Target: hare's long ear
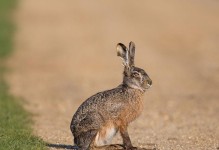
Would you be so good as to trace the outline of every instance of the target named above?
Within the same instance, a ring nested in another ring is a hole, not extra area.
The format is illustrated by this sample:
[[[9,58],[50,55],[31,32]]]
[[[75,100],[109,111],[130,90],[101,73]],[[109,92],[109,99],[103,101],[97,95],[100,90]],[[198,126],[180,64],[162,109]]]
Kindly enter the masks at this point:
[[[130,67],[134,66],[134,62],[135,52],[135,46],[134,42],[131,41],[129,44],[129,63]]]
[[[123,64],[125,67],[129,67],[129,52],[125,45],[121,43],[118,43],[116,48],[117,50],[117,56],[118,56],[123,60]]]
[[[124,75],[125,75],[129,76],[130,74],[130,68],[131,70],[130,62],[129,51],[124,44],[120,43],[118,43],[116,49],[117,47],[117,57],[118,55],[121,59],[122,57],[124,68]]]

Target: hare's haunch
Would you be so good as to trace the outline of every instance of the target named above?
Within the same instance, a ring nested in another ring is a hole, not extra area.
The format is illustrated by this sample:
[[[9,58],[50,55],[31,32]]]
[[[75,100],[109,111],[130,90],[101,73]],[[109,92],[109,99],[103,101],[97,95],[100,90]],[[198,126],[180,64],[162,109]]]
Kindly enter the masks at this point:
[[[133,42],[129,42],[129,49],[124,44],[120,43],[117,44],[117,54],[123,61],[124,68],[123,75],[123,80],[122,84],[115,88],[107,91],[100,92],[92,96],[82,103],[74,115],[71,123],[70,128],[74,137],[74,143],[78,146],[79,150],[96,149],[103,149],[109,145],[112,139],[119,130],[123,140],[123,145],[121,146],[125,149],[135,149],[133,147],[127,130],[128,124],[138,117],[141,113],[143,109],[143,95],[146,90],[151,87],[152,81],[144,70],[140,68],[135,67],[134,62],[135,50],[135,46]]]

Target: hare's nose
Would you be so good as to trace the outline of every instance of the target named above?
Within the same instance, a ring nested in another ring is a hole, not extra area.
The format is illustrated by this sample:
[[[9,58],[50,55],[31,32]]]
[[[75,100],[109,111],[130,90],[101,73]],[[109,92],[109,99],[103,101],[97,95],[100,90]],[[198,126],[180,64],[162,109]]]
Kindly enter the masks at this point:
[[[152,80],[148,80],[147,82],[149,82],[147,84],[151,86],[152,84]]]

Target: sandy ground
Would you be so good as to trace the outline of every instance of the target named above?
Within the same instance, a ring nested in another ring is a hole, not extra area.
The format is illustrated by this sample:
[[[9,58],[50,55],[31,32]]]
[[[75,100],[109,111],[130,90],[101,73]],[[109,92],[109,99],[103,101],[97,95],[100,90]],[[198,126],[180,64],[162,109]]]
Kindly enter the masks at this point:
[[[15,52],[7,64],[13,69],[7,77],[12,93],[24,99],[25,108],[33,114],[35,134],[41,137],[47,142],[55,144],[53,149],[62,143],[66,147],[74,143],[69,128],[71,119],[78,106],[88,97],[100,91],[112,88],[121,83],[122,77],[122,70],[121,61],[116,55],[115,45],[119,42],[127,43],[132,40],[136,43],[136,65],[145,69],[153,81],[153,87],[145,95],[145,107],[141,117],[130,125],[129,130],[132,141],[135,146],[141,146],[149,149],[164,150],[219,150],[219,2],[215,0],[209,1],[199,0],[179,1],[145,1],[141,0],[135,1],[128,0],[118,1],[104,1],[96,0],[92,1],[52,0],[21,0],[16,14],[17,30],[15,41]],[[115,137],[114,143],[122,142],[120,138]]]

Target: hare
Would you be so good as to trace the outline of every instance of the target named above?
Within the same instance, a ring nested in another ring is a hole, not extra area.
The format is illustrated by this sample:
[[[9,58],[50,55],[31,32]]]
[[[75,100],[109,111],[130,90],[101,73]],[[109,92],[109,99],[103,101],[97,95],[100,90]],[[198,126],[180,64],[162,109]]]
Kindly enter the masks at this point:
[[[119,131],[123,140],[123,145],[120,146],[121,149],[125,149],[129,150],[136,149],[132,144],[127,130],[128,124],[137,118],[141,113],[143,109],[143,95],[147,89],[151,88],[152,81],[144,70],[134,66],[135,48],[135,44],[132,42],[129,43],[129,49],[124,44],[120,43],[117,44],[117,54],[123,61],[124,68],[123,75],[123,82],[116,88],[98,93],[92,96],[82,103],[74,115],[70,127],[71,131],[74,137],[74,142],[79,150],[96,149],[111,149],[107,148],[115,134]]]

